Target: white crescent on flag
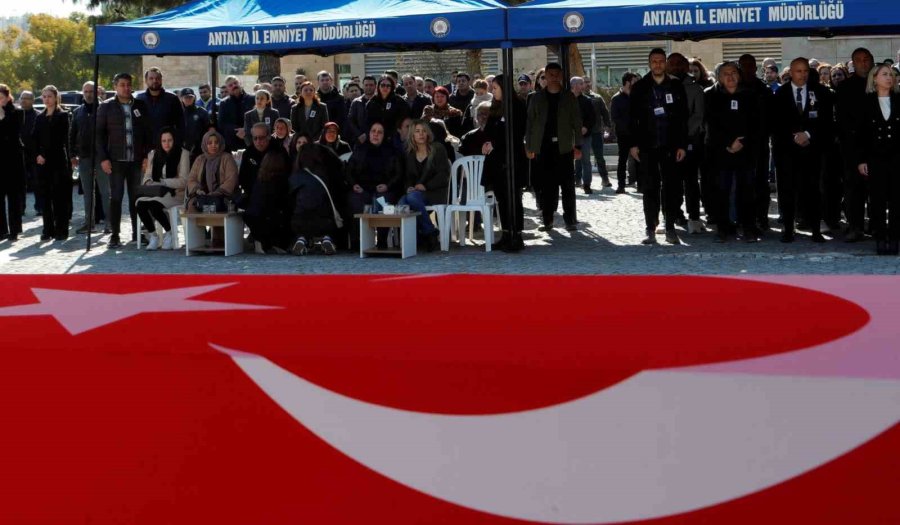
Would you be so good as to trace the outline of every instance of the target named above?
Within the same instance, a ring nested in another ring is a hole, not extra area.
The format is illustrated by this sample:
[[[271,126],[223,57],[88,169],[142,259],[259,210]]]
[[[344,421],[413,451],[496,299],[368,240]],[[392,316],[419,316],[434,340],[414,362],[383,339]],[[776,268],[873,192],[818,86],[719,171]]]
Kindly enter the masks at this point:
[[[900,421],[900,358],[893,342],[897,340],[896,314],[900,309],[900,292],[885,292],[884,285],[897,287],[896,281],[847,277],[842,280],[788,277],[755,280],[806,287],[848,299],[867,310],[872,320],[856,333],[815,347],[757,359],[675,369],[645,370],[616,385],[572,401],[540,409],[492,415],[462,416],[405,411],[357,400],[315,385],[260,356],[218,346],[270,397],[301,424],[347,456],[393,480],[440,499],[472,509],[518,519],[558,523],[602,523],[655,518],[703,508],[762,490],[811,470],[854,449]]]

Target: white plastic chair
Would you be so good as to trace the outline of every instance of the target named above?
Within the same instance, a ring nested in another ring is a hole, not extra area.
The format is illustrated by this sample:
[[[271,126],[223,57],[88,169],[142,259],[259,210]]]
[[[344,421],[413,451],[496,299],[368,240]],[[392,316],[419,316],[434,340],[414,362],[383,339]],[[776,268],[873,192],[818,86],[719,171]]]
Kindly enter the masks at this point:
[[[174,206],[166,209],[166,213],[168,213],[173,243],[173,250],[177,250],[181,248],[179,240],[178,227],[180,223],[180,213],[184,210],[184,206]],[[156,232],[160,239],[164,236],[165,232],[161,224],[155,221]],[[142,250],[142,235],[137,235],[137,249]]]
[[[474,237],[474,212],[481,212],[484,224],[484,232],[485,250],[490,253],[493,240],[493,225],[492,221],[494,210],[496,206],[493,198],[487,198],[481,182],[485,157],[481,155],[461,157],[455,161],[451,168],[451,204],[447,206],[445,222],[456,233],[460,246],[465,246],[466,238],[465,221],[461,220],[459,213],[469,212],[469,229],[468,236],[471,241]],[[463,186],[465,190],[465,202],[463,205]],[[450,240],[448,231],[446,235],[448,245]],[[465,180],[465,185],[461,184]]]

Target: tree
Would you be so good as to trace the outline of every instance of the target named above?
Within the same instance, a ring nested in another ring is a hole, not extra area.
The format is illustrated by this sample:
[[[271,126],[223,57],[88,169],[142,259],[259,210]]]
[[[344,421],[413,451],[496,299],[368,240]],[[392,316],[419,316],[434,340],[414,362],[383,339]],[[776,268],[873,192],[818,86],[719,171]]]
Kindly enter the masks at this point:
[[[74,15],[69,18],[59,18],[44,14],[27,16],[28,32],[12,25],[0,33],[0,76],[16,88],[38,90],[49,84],[55,85],[61,90],[80,89],[83,82],[92,77],[92,31],[83,15]]]

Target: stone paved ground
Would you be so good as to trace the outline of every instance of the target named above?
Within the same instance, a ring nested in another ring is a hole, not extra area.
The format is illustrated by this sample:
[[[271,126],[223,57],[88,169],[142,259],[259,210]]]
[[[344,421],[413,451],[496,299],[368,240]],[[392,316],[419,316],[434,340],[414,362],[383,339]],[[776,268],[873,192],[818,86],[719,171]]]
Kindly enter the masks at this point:
[[[235,257],[209,256],[186,257],[181,250],[169,252],[138,252],[132,243],[117,251],[106,250],[107,236],[94,237],[91,251],[85,252],[85,237],[73,235],[65,242],[39,242],[41,220],[33,214],[30,195],[24,235],[14,244],[0,241],[0,273],[246,273],[289,273],[306,274],[329,273],[511,273],[534,274],[778,274],[794,273],[815,274],[900,274],[900,257],[875,257],[873,241],[854,244],[842,243],[840,237],[821,245],[813,244],[805,234],[790,246],[778,242],[778,232],[769,232],[761,243],[750,245],[735,241],[723,245],[712,243],[712,234],[688,235],[680,229],[683,245],[666,245],[659,235],[660,245],[651,247],[639,245],[644,231],[640,196],[629,189],[627,195],[616,195],[610,187],[588,196],[577,190],[577,206],[580,229],[572,234],[563,230],[561,216],[557,216],[557,229],[547,234],[537,231],[538,217],[530,194],[526,194],[526,251],[516,254],[499,252],[485,253],[483,248],[454,246],[449,253],[421,253],[412,259],[368,258],[361,261],[356,254],[344,253],[331,257],[319,255],[305,257],[257,255],[249,252]],[[81,224],[83,212],[81,195],[73,195],[76,207],[72,231]],[[130,236],[126,219],[123,223],[123,240]]]

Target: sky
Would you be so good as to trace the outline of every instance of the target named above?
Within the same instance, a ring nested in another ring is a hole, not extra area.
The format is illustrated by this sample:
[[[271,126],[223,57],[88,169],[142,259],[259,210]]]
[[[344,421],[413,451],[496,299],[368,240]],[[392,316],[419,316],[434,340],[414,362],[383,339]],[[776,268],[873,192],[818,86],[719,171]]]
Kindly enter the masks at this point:
[[[73,12],[87,12],[87,8],[81,2],[77,5],[73,4],[72,0],[27,0],[4,3],[3,16],[18,16],[30,13],[30,14],[44,13],[62,17],[67,16]]]

